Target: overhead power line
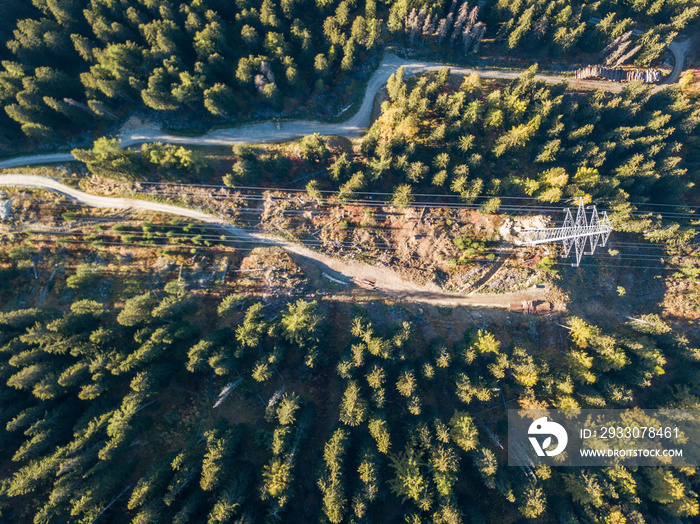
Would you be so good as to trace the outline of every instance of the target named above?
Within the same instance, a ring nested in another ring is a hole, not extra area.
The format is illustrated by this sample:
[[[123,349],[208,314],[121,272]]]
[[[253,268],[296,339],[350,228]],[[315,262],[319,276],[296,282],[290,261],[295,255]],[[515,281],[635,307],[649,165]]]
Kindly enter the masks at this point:
[[[228,235],[223,239],[221,234],[177,233],[177,237],[154,236],[150,233],[136,230],[115,232],[108,231],[103,234],[123,236],[136,242],[123,245],[137,245],[147,248],[157,248],[170,247],[203,249],[213,247],[194,244],[184,244],[173,242],[174,238],[198,239],[203,242],[208,241],[222,246],[231,245],[240,250],[248,250],[239,246],[257,244],[261,246],[281,246],[274,238],[240,238]],[[661,264],[662,258],[668,258],[663,255],[629,254],[622,253],[615,256],[615,260],[633,261],[647,263],[657,261]],[[498,259],[482,258],[490,254],[505,253],[500,247],[479,247],[475,255],[468,258],[468,262],[492,262]],[[64,237],[56,241],[71,243],[67,237],[85,237],[94,236],[94,233],[80,232],[67,232],[35,231],[37,235],[49,235],[53,237]],[[373,250],[385,252],[396,252],[404,249],[385,242],[378,242],[367,247]],[[316,239],[307,238],[298,240],[301,246],[313,249],[322,249],[329,244]],[[332,244],[339,247],[349,249],[357,245],[353,240],[344,241],[334,240]],[[121,243],[107,240],[99,240],[100,244],[111,245],[117,245]],[[682,257],[688,261],[698,262],[699,257]],[[252,228],[245,231],[253,234],[261,232]],[[409,257],[419,260],[419,256],[412,253]],[[629,267],[627,266],[611,265],[601,267]],[[204,229],[211,230],[216,229],[213,225]],[[54,241],[52,238],[41,241]],[[84,243],[91,243],[95,240],[86,241]],[[139,241],[148,242],[154,243],[139,243]],[[658,267],[653,269],[662,269]]]
[[[146,249],[165,248],[169,247],[180,248],[194,248],[200,251],[209,251],[227,253],[231,252],[218,246],[186,246],[175,244],[151,245],[145,245],[137,243],[113,242],[104,242],[103,245],[116,246],[125,246]],[[646,266],[642,265],[628,265],[606,264],[583,264],[579,267],[586,268],[591,268],[606,267],[622,269],[638,269],[662,271],[677,271],[677,267]],[[499,260],[479,259],[470,259],[470,262],[477,262],[489,264],[495,263]],[[92,244],[92,241],[78,240],[70,240],[64,242],[68,244]],[[249,252],[255,250],[257,247],[235,247],[237,251]],[[553,265],[562,266],[568,266],[571,264],[559,262],[554,262]]]
[[[147,182],[137,182],[141,185],[154,185],[184,187],[198,187],[207,188],[226,189],[234,191],[249,190],[287,192],[306,193],[306,188],[295,189],[258,186],[237,186],[233,187],[220,184],[200,184],[168,182]],[[538,197],[522,196],[475,195],[473,198],[478,199],[489,199],[497,197],[503,200],[538,200]],[[694,206],[682,204],[670,204],[643,202],[626,202],[631,205],[644,205],[653,206],[676,207],[691,209],[700,209],[700,206]],[[425,197],[448,198],[459,199],[462,195],[454,194],[412,193],[414,197]],[[391,196],[394,193],[384,192],[354,191],[353,194],[364,195]],[[319,192],[327,194],[338,194],[337,190],[319,190]],[[601,200],[598,202],[609,203],[617,203],[613,200]]]

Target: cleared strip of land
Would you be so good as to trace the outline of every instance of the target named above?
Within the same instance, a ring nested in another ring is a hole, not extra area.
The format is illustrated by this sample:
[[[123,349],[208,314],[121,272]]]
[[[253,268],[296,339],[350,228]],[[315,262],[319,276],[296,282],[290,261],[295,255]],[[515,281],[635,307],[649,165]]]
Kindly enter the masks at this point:
[[[394,299],[427,303],[437,305],[507,307],[512,302],[543,299],[544,289],[532,289],[514,293],[481,295],[477,294],[461,295],[444,292],[436,285],[420,285],[404,280],[396,273],[390,269],[357,262],[346,262],[314,251],[301,245],[266,235],[245,231],[232,225],[223,219],[197,210],[144,200],[108,197],[92,195],[65,185],[47,177],[23,174],[0,175],[0,186],[7,186],[37,188],[51,191],[64,195],[73,200],[92,207],[119,209],[129,209],[176,215],[219,226],[233,237],[243,240],[257,242],[261,245],[279,246],[289,252],[310,260],[320,267],[322,271],[336,279],[349,282],[353,281],[372,280],[376,282],[375,289],[382,294]]]

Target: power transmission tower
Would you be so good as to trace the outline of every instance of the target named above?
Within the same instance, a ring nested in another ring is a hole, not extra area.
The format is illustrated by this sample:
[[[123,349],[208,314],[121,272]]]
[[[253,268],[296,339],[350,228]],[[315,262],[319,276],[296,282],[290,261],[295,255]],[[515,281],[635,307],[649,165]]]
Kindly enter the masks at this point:
[[[562,226],[557,228],[525,229],[521,231],[522,240],[516,242],[516,244],[532,246],[547,243],[562,242],[564,249],[563,259],[568,257],[574,245],[576,261],[572,266],[578,268],[583,255],[593,255],[598,244],[604,247],[613,228],[605,211],[599,216],[595,205],[584,207],[582,198],[578,197],[578,208],[575,221],[569,208],[566,209],[566,217]],[[586,209],[592,209],[590,222],[587,221]],[[590,240],[590,251],[585,251],[586,244]]]

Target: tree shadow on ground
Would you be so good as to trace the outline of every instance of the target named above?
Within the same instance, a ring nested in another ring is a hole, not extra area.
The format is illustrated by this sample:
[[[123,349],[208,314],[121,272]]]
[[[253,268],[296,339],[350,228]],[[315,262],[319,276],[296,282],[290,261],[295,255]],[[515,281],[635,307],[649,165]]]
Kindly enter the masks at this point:
[[[663,267],[660,258],[635,258],[635,255],[641,255],[644,246],[628,247],[609,243],[607,247],[597,251],[593,257],[584,257],[579,268],[568,265],[557,266],[560,268],[556,283],[569,297],[567,308],[571,314],[578,316],[598,325],[615,324],[626,321],[629,316],[652,313],[661,314],[666,287],[665,278],[669,271]],[[612,257],[609,250],[617,249],[621,253]],[[561,262],[567,262],[571,259],[560,259]]]

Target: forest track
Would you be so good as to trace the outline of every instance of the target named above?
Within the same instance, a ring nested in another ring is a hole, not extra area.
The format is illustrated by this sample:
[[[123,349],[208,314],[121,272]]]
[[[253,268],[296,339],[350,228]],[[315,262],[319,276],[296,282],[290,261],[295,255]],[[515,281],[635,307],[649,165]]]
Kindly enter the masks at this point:
[[[324,272],[339,280],[350,283],[366,280],[373,281],[377,292],[391,299],[427,303],[435,305],[461,306],[508,307],[511,302],[521,302],[525,300],[543,300],[545,291],[541,289],[531,289],[514,293],[478,295],[474,294],[467,296],[448,293],[443,291],[436,285],[420,285],[404,280],[395,272],[388,268],[373,266],[363,263],[342,261],[312,250],[301,245],[266,235],[245,231],[232,225],[224,219],[193,209],[143,200],[92,195],[70,187],[45,176],[21,174],[0,175],[0,186],[24,187],[48,190],[65,196],[75,201],[92,207],[148,211],[180,216],[219,226],[232,236],[241,240],[261,245],[278,246],[289,252],[310,260]]]
[[[685,61],[692,47],[692,38],[681,42],[677,42],[675,41],[669,44],[669,49],[672,53],[674,57],[674,67],[668,79],[662,84],[669,85],[678,82],[679,79],[682,72]]]
[[[387,52],[382,61],[369,80],[359,110],[346,121],[339,123],[300,120],[259,122],[230,128],[218,129],[199,136],[182,136],[165,133],[154,124],[133,119],[126,122],[117,135],[122,141],[122,146],[127,147],[149,142],[159,142],[183,145],[211,146],[282,142],[300,138],[315,133],[353,138],[358,137],[370,126],[373,102],[377,94],[386,84],[390,76],[403,66],[407,77],[426,72],[436,71],[444,67],[450,67],[452,74],[465,76],[474,73],[489,79],[515,80],[521,71],[488,70],[458,67],[448,64],[404,59]],[[534,78],[554,84],[568,83],[572,88],[620,92],[626,84],[592,80],[578,80],[569,76],[546,74],[537,74]],[[0,170],[24,166],[68,162],[76,159],[69,153],[48,154],[23,156],[0,161]],[[687,42],[678,45],[674,42],[670,47],[676,58],[676,66],[671,76],[677,82],[688,49]],[[653,90],[663,89],[668,85],[658,85]]]

